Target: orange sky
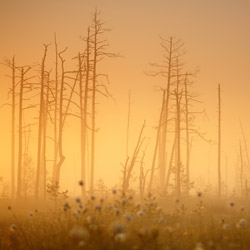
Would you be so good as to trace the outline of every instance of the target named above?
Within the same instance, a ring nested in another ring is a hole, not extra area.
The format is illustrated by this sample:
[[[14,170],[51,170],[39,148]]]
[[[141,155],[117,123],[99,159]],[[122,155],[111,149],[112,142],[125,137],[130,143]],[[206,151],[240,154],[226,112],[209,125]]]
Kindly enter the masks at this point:
[[[32,64],[40,61],[42,53],[42,44],[53,42],[53,32],[57,32],[58,41],[62,49],[68,45],[67,58],[72,58],[79,50],[83,50],[82,43],[79,37],[85,35],[86,28],[91,19],[89,14],[96,7],[102,11],[102,18],[113,31],[106,35],[110,42],[112,51],[121,53],[125,57],[108,61],[104,69],[109,74],[111,82],[110,89],[117,102],[101,98],[98,110],[98,122],[100,129],[97,136],[97,178],[103,176],[105,180],[111,184],[117,183],[120,175],[120,162],[124,161],[127,106],[127,98],[128,90],[132,89],[132,115],[131,134],[137,135],[143,120],[147,119],[147,128],[146,133],[150,144],[149,151],[153,146],[154,136],[152,128],[157,122],[161,98],[160,93],[153,91],[156,85],[164,85],[164,79],[159,78],[154,79],[145,75],[144,72],[150,69],[149,63],[161,61],[161,53],[159,35],[166,37],[172,35],[182,39],[185,43],[187,68],[192,69],[198,66],[200,70],[196,84],[196,89],[207,112],[210,121],[200,120],[198,124],[202,131],[206,131],[208,137],[216,140],[217,96],[217,82],[222,85],[223,153],[228,156],[231,181],[233,183],[233,175],[240,133],[238,119],[240,118],[244,126],[248,141],[250,140],[250,123],[248,107],[250,106],[250,48],[250,2],[246,0],[212,0],[208,1],[194,0],[125,0],[102,0],[98,1],[90,0],[0,0],[0,59],[9,58],[15,53],[18,64]],[[1,123],[0,128],[0,145],[1,149],[0,166],[0,176],[9,177],[9,154],[10,111],[7,107],[0,110]],[[192,174],[194,179],[201,175],[207,177],[209,146],[205,143],[197,140],[193,148],[192,163],[196,171]],[[63,167],[62,178],[74,182],[74,175],[68,175],[72,162],[77,166],[78,160],[77,155],[78,149],[73,150],[70,141],[65,147],[67,161]],[[0,105],[5,102],[9,85],[8,79],[3,76],[8,72],[0,65]],[[216,146],[211,149],[211,167],[216,173]],[[148,155],[147,168],[152,160]],[[72,121],[71,127],[75,126],[76,121]],[[131,144],[132,148],[135,140]]]

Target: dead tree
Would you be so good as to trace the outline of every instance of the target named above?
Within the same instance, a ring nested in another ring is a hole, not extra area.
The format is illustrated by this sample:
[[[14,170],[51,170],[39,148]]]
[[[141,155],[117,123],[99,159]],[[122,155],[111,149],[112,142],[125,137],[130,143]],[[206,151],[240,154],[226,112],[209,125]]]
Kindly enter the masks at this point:
[[[45,86],[46,90],[45,95],[46,99],[44,101],[44,112],[43,131],[43,138],[42,159],[42,167],[43,165],[42,173],[42,177],[43,183],[42,187],[43,193],[43,198],[46,199],[46,191],[47,185],[46,180],[47,166],[46,168],[47,162],[47,155],[46,157],[47,151],[47,127],[49,114],[50,98],[50,72],[46,72],[45,81]]]
[[[106,85],[98,83],[98,78],[103,77],[108,81],[108,77],[106,74],[102,74],[98,73],[98,63],[106,57],[114,58],[118,56],[117,54],[106,52],[108,46],[109,48],[109,43],[100,37],[109,30],[104,28],[104,24],[99,17],[100,13],[97,9],[96,11],[92,14],[93,18],[91,28],[92,33],[90,43],[92,54],[92,83],[91,112],[91,145],[90,168],[90,193],[94,193],[94,181],[95,159],[95,144],[96,122],[96,101],[97,93],[103,95],[107,97],[110,96],[107,89]]]
[[[15,135],[16,115],[15,116],[16,109],[16,88],[17,86],[16,81],[17,75],[16,77],[16,72],[15,55],[14,57],[13,55],[12,60],[6,59],[2,64],[7,67],[11,69],[11,77],[10,75],[12,85],[8,94],[11,95],[11,104],[6,103],[1,106],[2,107],[6,105],[10,105],[11,107],[11,167],[10,171],[11,181],[11,198],[14,199],[15,197],[16,192],[15,187],[15,154],[16,150],[15,139]]]
[[[36,200],[39,196],[40,182],[40,181],[42,153],[42,137],[44,130],[43,132],[44,112],[44,100],[45,80],[45,63],[47,54],[48,46],[50,45],[44,45],[44,52],[42,60],[41,69],[40,89],[40,93],[39,112],[39,120],[38,129],[37,154],[37,162],[36,175],[35,192],[35,196]]]
[[[139,136],[131,159],[129,162],[129,157],[128,157],[124,166],[123,173],[123,181],[122,188],[124,195],[128,191],[130,183],[130,181],[133,169],[134,169],[138,156],[139,153],[144,140],[143,136],[142,138],[144,127],[145,129],[145,120],[140,131]]]
[[[84,200],[86,197],[86,165],[87,167],[86,160],[87,139],[88,119],[88,110],[89,90],[89,86],[91,69],[90,54],[90,27],[88,27],[86,40],[85,38],[83,42],[86,42],[86,51],[84,57],[79,53],[78,58],[78,63],[79,67],[78,71],[79,77],[79,88],[80,108],[80,112],[81,142],[81,180],[82,180],[84,184],[82,186],[82,196]],[[85,82],[84,79],[84,73],[85,75]],[[85,67],[84,69],[82,68]]]
[[[183,91],[180,88],[181,81],[180,66],[177,58],[177,60],[176,81],[176,88],[174,91],[176,109],[176,113],[175,132],[175,138],[176,142],[175,147],[176,145],[175,152],[175,192],[178,198],[180,196],[181,192],[181,103]]]
[[[25,76],[28,72],[30,69],[30,67],[21,67],[20,70],[20,74],[19,93],[19,117],[18,121],[19,125],[18,126],[19,130],[18,131],[18,156],[17,175],[17,196],[16,194],[17,199],[20,199],[22,195],[22,178],[23,158],[23,112],[25,108],[23,105],[23,101],[24,99],[23,94],[24,96],[24,90],[26,87],[26,81]]]
[[[169,114],[170,98],[176,75],[176,60],[180,59],[183,54],[183,43],[179,40],[171,36],[167,39],[161,38],[162,42],[161,45],[163,49],[163,60],[160,64],[156,63],[150,64],[158,70],[149,73],[149,75],[154,76],[158,76],[158,75],[162,76],[166,78],[166,87],[164,88],[166,92],[165,94],[164,107],[163,111],[161,115],[162,125],[159,132],[159,138],[157,143],[159,144],[159,166],[160,186],[163,191],[165,185],[166,173],[167,161],[166,157],[167,153],[167,138],[169,119]]]
[[[156,163],[156,159],[158,151],[159,145],[160,134],[162,123],[162,119],[165,106],[165,90],[163,90],[163,94],[162,105],[161,109],[160,116],[158,124],[157,131],[156,140],[154,150],[152,164],[151,173],[148,187],[148,191],[150,194],[152,186],[153,182],[155,167]]]
[[[58,92],[59,86],[58,88],[59,83],[58,70],[58,47],[57,43],[56,34],[54,34],[55,55],[55,77],[54,96],[54,120],[53,131],[54,151],[53,164],[53,168],[52,181],[53,185],[55,185],[56,177],[56,170],[58,158]]]
[[[59,185],[61,167],[63,164],[65,160],[65,157],[63,153],[63,116],[65,116],[68,114],[64,113],[63,114],[64,96],[64,92],[65,86],[64,88],[65,80],[65,72],[64,65],[65,61],[62,56],[62,54],[68,49],[66,48],[57,55],[59,56],[61,63],[61,79],[60,88],[59,107],[59,116],[58,135],[58,148],[59,160],[56,167],[56,173],[55,180]]]
[[[16,103],[15,99],[16,91],[15,92],[16,86],[16,74],[15,61],[15,57],[13,57],[12,60],[11,68],[12,70],[12,91],[11,89],[12,97],[12,101],[11,105],[12,109],[12,113],[11,132],[11,196],[13,200],[15,197],[15,115]]]
[[[186,192],[189,193],[190,173],[189,169],[190,165],[190,139],[189,122],[190,118],[189,117],[189,106],[188,89],[188,77],[186,73],[184,81],[185,95],[185,115],[186,133],[186,179],[187,185],[186,183],[187,189],[186,187]]]

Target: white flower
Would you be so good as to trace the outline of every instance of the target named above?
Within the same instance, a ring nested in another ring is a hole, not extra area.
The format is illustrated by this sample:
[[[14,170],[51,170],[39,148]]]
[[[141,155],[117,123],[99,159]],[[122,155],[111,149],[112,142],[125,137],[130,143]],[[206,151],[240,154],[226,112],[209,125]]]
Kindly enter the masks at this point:
[[[126,234],[124,233],[120,233],[116,234],[114,238],[115,242],[125,242],[126,240]]]
[[[242,218],[242,220],[241,218],[237,224],[236,222],[236,226],[238,229],[244,227],[245,226],[247,222],[246,219]]]
[[[229,228],[230,228],[230,224],[225,223],[225,225],[224,223],[222,227],[223,229],[224,230],[225,230]]]
[[[89,215],[88,215],[86,219],[88,223],[92,223],[94,221],[94,217],[93,217]]]
[[[69,234],[72,239],[77,240],[87,241],[89,238],[89,233],[87,229],[83,227],[79,226],[74,226],[71,230]]]
[[[197,243],[195,249],[193,250],[204,250],[204,247],[202,243]]]

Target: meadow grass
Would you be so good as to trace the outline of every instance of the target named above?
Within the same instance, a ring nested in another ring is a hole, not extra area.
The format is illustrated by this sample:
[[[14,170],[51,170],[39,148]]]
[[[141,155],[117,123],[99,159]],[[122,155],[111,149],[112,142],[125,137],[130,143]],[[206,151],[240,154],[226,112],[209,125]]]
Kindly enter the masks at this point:
[[[53,202],[16,201],[0,200],[0,249],[74,249],[133,250],[154,249],[158,250],[177,249],[250,249],[250,203],[245,200],[236,199],[232,200],[219,200],[200,196],[194,197],[184,197],[178,200],[170,197],[163,197],[156,199],[152,196],[147,197],[143,202],[137,202],[135,197],[126,197],[117,194],[106,197],[91,197],[84,202],[79,198],[66,200],[60,203],[55,211]]]

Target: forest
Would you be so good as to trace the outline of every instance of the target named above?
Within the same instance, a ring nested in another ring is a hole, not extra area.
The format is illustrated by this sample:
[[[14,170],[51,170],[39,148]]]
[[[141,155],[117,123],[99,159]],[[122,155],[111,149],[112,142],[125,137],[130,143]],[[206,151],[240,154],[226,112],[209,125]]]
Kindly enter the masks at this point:
[[[119,84],[112,81],[112,73],[116,74],[114,65],[127,59],[120,48],[113,49],[109,34],[114,32],[105,20],[105,13],[96,8],[88,14],[88,23],[84,33],[79,36],[79,47],[71,50],[70,45],[63,46],[58,34],[54,32],[50,42],[41,44],[37,63],[19,64],[18,53],[8,58],[3,52],[1,62],[1,84],[6,86],[0,103],[1,121],[8,120],[8,131],[4,131],[2,158],[6,159],[0,170],[0,249],[185,249],[250,249],[249,233],[250,203],[249,171],[250,167],[247,138],[248,132],[246,124],[238,116],[236,133],[238,139],[233,150],[234,156],[227,152],[227,141],[223,131],[228,124],[223,117],[227,108],[224,103],[227,86],[220,82],[211,83],[213,91],[213,122],[210,128],[215,133],[209,133],[204,125],[210,119],[198,87],[201,67],[196,66],[190,69],[187,55],[193,52],[186,50],[185,41],[174,35],[161,34],[158,38],[158,61],[153,63],[149,53],[147,65],[142,73],[151,83],[151,95],[155,95],[157,100],[154,104],[148,95],[147,106],[138,107],[154,114],[153,122],[148,121],[147,117],[135,119],[138,101],[135,97],[133,87],[120,92],[124,95],[123,112],[113,120],[109,120],[109,110],[105,110],[103,103],[108,102],[112,105],[117,105],[116,97],[112,92],[112,85]],[[101,119],[108,120],[108,130],[103,132],[108,139],[104,141],[99,139],[102,128]],[[112,138],[116,136],[120,121],[122,125],[122,137],[112,142]],[[105,155],[114,157],[117,166],[104,162]],[[198,178],[196,171],[205,166],[204,177]],[[140,92],[143,97],[145,86],[141,85]],[[204,156],[202,144],[209,150]],[[110,177],[102,176],[105,170]],[[110,175],[114,171],[120,175]]]

